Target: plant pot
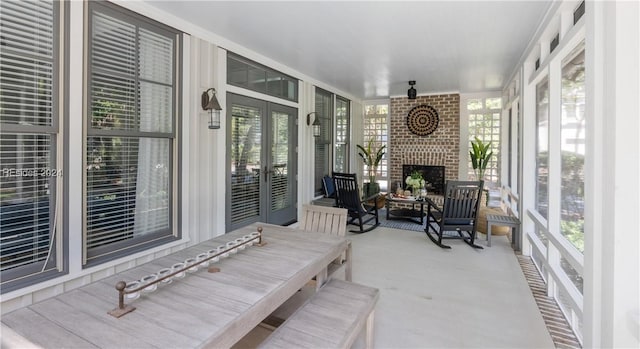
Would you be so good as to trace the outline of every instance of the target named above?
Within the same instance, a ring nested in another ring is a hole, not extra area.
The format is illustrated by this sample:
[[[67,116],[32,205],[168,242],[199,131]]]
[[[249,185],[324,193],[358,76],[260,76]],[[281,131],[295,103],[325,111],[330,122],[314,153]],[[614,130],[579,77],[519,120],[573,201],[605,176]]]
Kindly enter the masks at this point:
[[[379,193],[380,191],[380,187],[379,183],[364,183],[363,186],[363,195],[366,199],[367,198]]]

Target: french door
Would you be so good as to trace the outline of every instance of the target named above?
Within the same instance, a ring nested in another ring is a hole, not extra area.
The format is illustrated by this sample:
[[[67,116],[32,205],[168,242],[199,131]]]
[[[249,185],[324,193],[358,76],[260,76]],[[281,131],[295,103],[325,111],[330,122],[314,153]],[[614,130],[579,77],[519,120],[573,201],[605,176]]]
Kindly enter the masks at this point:
[[[227,98],[227,143],[226,230],[230,231],[258,221],[281,225],[293,222],[297,219],[297,164],[296,160],[297,138],[297,129],[296,125],[297,109],[244,96],[228,93]]]

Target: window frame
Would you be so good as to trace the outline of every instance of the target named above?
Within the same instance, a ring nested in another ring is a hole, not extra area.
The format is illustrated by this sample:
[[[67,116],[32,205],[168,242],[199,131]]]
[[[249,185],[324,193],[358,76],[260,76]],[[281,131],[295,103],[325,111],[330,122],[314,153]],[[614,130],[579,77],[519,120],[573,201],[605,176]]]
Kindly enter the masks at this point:
[[[489,188],[489,182],[498,185],[503,182],[502,173],[502,144],[504,143],[503,134],[503,119],[502,115],[504,102],[499,95],[489,94],[484,94],[480,95],[469,95],[460,100],[466,116],[466,128],[465,132],[461,132],[461,139],[466,136],[466,144],[460,148],[467,151],[461,152],[461,160],[466,159],[460,169],[465,169],[464,178],[470,178],[475,180],[475,176],[469,155],[471,148],[471,142],[477,134],[471,130],[472,117],[481,116],[482,120],[477,118],[472,121],[476,122],[481,121],[486,123],[486,118],[490,117],[491,128],[483,128],[482,136],[490,134],[491,147],[490,148],[493,154],[490,160],[485,173],[485,187]],[[493,108],[487,107],[487,100],[501,100],[500,106]],[[469,101],[480,101],[482,106],[477,109],[469,109]],[[479,137],[483,142],[487,142],[486,137]],[[497,137],[497,143],[493,139]],[[497,121],[498,126],[494,126]],[[495,167],[490,165],[495,163]],[[488,134],[487,129],[491,130]],[[490,181],[486,180],[489,177]]]
[[[378,167],[376,174],[376,180],[380,185],[381,191],[387,191],[389,188],[390,170],[390,165],[388,157],[389,151],[390,132],[389,127],[391,117],[389,100],[373,100],[371,101],[365,101],[363,109],[363,122],[362,126],[363,144],[366,144],[371,137],[375,136],[377,146],[385,145],[385,153]],[[384,118],[384,122],[374,122],[372,126],[380,125],[379,131],[374,134],[369,133],[370,129],[368,129],[367,125],[371,125],[370,118],[380,119]],[[362,165],[362,175],[363,180],[368,178],[368,174],[366,166]],[[378,106],[386,106],[387,113],[382,117],[383,114],[378,113]],[[367,114],[367,108],[371,106],[375,108],[375,114]]]
[[[337,149],[340,145],[345,147],[344,152],[345,155],[344,162],[342,165],[344,168],[338,172],[349,172],[350,168],[350,146],[351,118],[351,101],[348,99],[338,95],[335,95],[335,111],[334,150],[333,168],[335,171],[338,167],[337,158],[338,157],[334,155],[337,154]],[[339,122],[338,107],[339,103],[346,103],[346,109],[344,118],[346,121],[345,130],[344,141],[339,141]]]
[[[85,4],[87,13],[85,27],[87,35],[85,51],[85,104],[83,122],[83,166],[82,205],[83,209],[82,238],[82,267],[89,267],[175,241],[182,237],[179,229],[181,218],[181,196],[180,177],[182,162],[178,155],[181,148],[180,125],[182,106],[182,33],[178,30],[112,3],[92,1]],[[88,140],[93,137],[117,137],[139,139],[168,139],[170,143],[168,158],[170,165],[168,199],[169,205],[168,230],[153,233],[140,237],[117,242],[90,250],[87,246],[88,240],[88,199],[87,148]],[[171,132],[153,132],[124,129],[100,129],[91,127],[92,103],[92,79],[95,71],[91,63],[93,55],[92,42],[94,10],[135,26],[135,64],[136,69],[131,76],[134,80],[134,93],[135,119],[139,118],[141,101],[139,90],[140,82],[147,81],[140,76],[139,67],[140,61],[139,28],[173,39],[172,83]]]
[[[550,94],[550,80],[548,76],[544,76],[540,81],[535,84],[535,140],[535,167],[534,178],[536,179],[534,196],[535,196],[534,204],[536,210],[543,218],[548,220],[549,206],[549,173],[550,139],[549,135],[550,125],[550,104],[549,100]],[[543,150],[541,150],[541,137],[546,137],[546,144],[543,145],[546,147],[547,159],[546,168],[547,172],[546,195],[546,200],[542,203],[543,198],[540,197],[541,191],[541,184],[540,171],[541,167]],[[542,88],[546,85],[547,100],[546,105],[546,135],[541,134],[541,121],[540,106],[538,102],[540,92],[538,88]],[[546,204],[547,209],[546,213],[541,211],[542,204]]]
[[[1,273],[0,294],[12,291],[66,274],[68,270],[68,256],[65,252],[68,247],[67,231],[63,229],[65,213],[63,205],[64,188],[68,180],[63,168],[66,164],[62,159],[62,154],[66,152],[66,133],[61,126],[65,125],[63,118],[67,113],[66,93],[68,86],[68,81],[60,78],[68,71],[68,29],[69,4],[65,2],[52,1],[52,50],[51,65],[52,69],[51,98],[51,106],[52,110],[51,125],[44,126],[38,125],[2,124],[2,133],[50,136],[49,161],[49,169],[56,171],[56,176],[49,176],[49,244],[49,253],[46,260],[33,263],[9,269]],[[20,56],[32,58],[31,54],[26,53]]]
[[[314,137],[313,143],[314,145],[314,196],[318,197],[323,195],[322,179],[324,175],[332,175],[334,163],[333,160],[333,148],[335,133],[335,95],[329,91],[323,89],[316,86],[314,94],[315,105],[314,106],[315,116],[320,122],[320,137]],[[322,159],[326,164],[327,168],[319,171],[318,166],[319,161],[317,149],[319,145],[325,145],[327,148],[327,159]],[[322,95],[329,101],[329,105],[324,108],[328,114],[324,114],[324,110],[318,110],[318,95]],[[322,133],[328,131],[327,135]]]
[[[247,85],[233,81],[231,77],[232,72],[228,67],[226,75],[226,84],[246,89],[285,100],[297,103],[299,100],[299,86],[298,79],[269,67],[249,59],[233,52],[229,51],[227,53],[227,67],[232,65],[228,63],[232,60],[246,65],[260,71],[264,74],[264,80],[265,84],[263,89],[252,88],[249,82],[249,70],[247,70]],[[294,95],[292,99],[286,96],[270,92],[269,86],[269,74],[273,74],[281,79],[292,83],[294,87]]]

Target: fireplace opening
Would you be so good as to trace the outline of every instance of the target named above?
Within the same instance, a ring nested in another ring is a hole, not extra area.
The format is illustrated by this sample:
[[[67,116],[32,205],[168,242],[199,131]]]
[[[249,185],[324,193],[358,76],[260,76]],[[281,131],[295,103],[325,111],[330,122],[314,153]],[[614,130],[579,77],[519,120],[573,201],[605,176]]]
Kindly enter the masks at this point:
[[[417,165],[403,165],[402,168],[403,168],[402,185],[403,189],[407,189],[407,185],[404,180],[409,176],[416,170],[422,174],[424,180],[428,183],[427,187],[427,191],[431,194],[431,193],[440,195],[444,195],[445,177],[445,166]]]

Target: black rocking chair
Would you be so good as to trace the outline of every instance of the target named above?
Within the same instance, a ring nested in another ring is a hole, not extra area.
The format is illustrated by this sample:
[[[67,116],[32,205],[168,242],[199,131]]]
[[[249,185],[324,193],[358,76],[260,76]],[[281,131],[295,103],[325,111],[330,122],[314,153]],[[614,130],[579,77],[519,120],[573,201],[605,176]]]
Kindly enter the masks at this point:
[[[377,194],[371,197],[361,200],[356,177],[356,174],[338,173],[334,172],[333,176],[336,192],[336,206],[342,208],[346,208],[350,219],[347,224],[359,225],[359,230],[350,230],[351,232],[360,233],[371,231],[379,225],[378,210],[374,199],[379,195]],[[373,220],[376,223],[366,229],[363,226]],[[369,206],[368,202],[373,200],[373,204]]]
[[[475,244],[477,221],[477,216],[481,199],[483,185],[483,181],[447,181],[444,195],[443,206],[441,209],[437,207],[430,201],[428,201],[427,220],[425,230],[430,240],[442,248],[448,249],[452,247],[442,244],[442,239],[461,239],[469,245],[475,248],[481,249],[483,247]],[[445,232],[456,232],[453,234],[445,234]]]

